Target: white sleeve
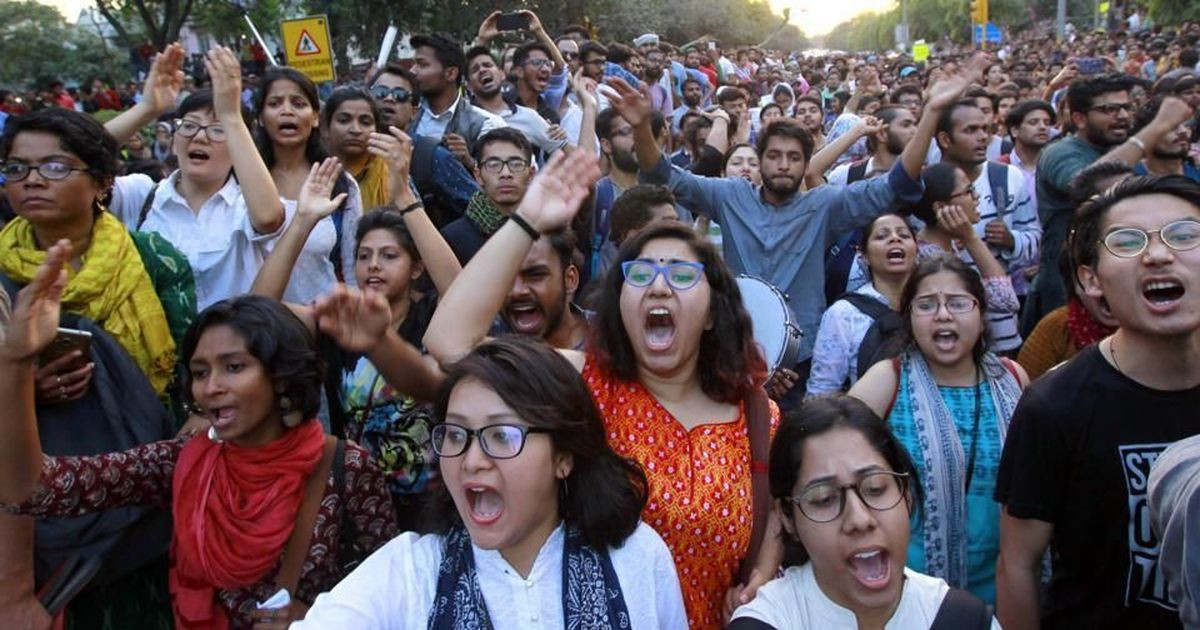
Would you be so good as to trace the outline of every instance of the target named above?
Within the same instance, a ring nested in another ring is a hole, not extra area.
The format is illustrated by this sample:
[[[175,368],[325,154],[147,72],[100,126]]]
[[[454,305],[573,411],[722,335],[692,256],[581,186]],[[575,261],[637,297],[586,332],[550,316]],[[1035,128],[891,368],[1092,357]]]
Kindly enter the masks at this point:
[[[144,174],[132,174],[115,178],[112,187],[112,195],[109,206],[109,211],[131,230],[136,230],[141,211],[148,197],[155,188],[155,182],[148,176]]]
[[[846,312],[846,308],[858,310],[846,300],[839,300],[829,307],[822,317],[815,340],[810,373],[806,388],[809,396],[835,393],[840,391],[850,375],[850,355],[857,350],[848,338],[846,329],[849,325],[850,313]]]
[[[1039,252],[1043,229],[1038,214],[1036,200],[1030,191],[1025,175],[1019,168],[1010,165],[1008,169],[1008,187],[1013,200],[1005,214],[1005,220],[1014,236],[1014,248],[1009,260],[1016,264],[1031,264],[1039,261]]]
[[[318,595],[304,620],[293,623],[290,630],[309,630],[333,628],[360,630],[408,629],[423,630],[433,601],[441,558],[442,537],[432,535],[420,537],[411,531],[398,536],[373,554],[329,592]]]
[[[358,224],[364,213],[360,188],[352,176],[344,175],[351,185],[346,199],[342,222],[341,247],[340,253],[342,264],[343,279],[346,286],[357,287],[355,272],[356,252],[356,236]]]
[[[659,587],[657,591],[657,612],[660,628],[686,628],[688,624],[677,571],[668,547],[658,534],[644,523],[640,523],[639,527],[645,527],[651,530],[655,535],[657,544],[654,554],[654,583]]]

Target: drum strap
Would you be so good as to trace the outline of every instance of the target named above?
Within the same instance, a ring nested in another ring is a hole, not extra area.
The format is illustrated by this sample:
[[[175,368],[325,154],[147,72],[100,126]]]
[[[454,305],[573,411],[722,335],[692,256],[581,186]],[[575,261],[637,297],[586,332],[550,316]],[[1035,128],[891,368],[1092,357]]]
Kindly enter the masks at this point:
[[[765,537],[767,522],[770,506],[770,497],[768,475],[768,461],[770,442],[770,423],[771,419],[768,398],[763,387],[756,387],[746,400],[745,404],[751,453],[752,515],[751,543],[740,567],[740,579],[743,584],[747,583],[756,562]]]

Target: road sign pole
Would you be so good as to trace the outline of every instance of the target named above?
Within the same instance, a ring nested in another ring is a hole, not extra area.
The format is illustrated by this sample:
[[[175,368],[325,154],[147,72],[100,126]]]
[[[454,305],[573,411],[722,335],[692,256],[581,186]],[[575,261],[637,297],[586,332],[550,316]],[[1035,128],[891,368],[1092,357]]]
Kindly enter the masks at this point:
[[[247,13],[243,12],[243,17],[255,38],[266,54],[271,65],[275,66],[279,65],[271,52],[269,48]]]

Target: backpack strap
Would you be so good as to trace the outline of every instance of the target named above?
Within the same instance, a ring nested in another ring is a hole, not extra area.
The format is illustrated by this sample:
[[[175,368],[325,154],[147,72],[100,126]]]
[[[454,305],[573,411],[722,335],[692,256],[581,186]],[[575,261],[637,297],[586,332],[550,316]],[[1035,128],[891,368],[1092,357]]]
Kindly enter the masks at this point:
[[[888,313],[893,312],[890,307],[867,295],[855,292],[846,292],[837,299],[845,300],[861,312],[874,320],[878,320]]]
[[[161,182],[156,182],[151,189],[146,197],[140,210],[138,219],[134,228],[134,231],[140,231],[152,207],[158,189]]]
[[[769,403],[765,390],[758,386],[745,401],[751,456],[752,518],[751,539],[747,554],[742,561],[740,569],[740,577],[743,584],[747,582],[754,567],[764,540],[770,508],[770,496],[768,476],[768,462],[770,443],[770,423],[771,419]]]
[[[336,444],[332,471],[335,489],[343,498],[341,503],[340,528],[337,558],[338,565],[346,575],[366,556],[357,547],[354,534],[356,529],[347,504],[349,493],[345,487],[345,461],[346,439],[340,437]]]
[[[314,526],[334,458],[336,448],[339,441],[330,436],[326,436],[321,458],[316,468],[305,482],[303,497],[293,530],[284,547],[280,569],[274,582],[277,586],[287,590],[295,600],[303,566],[312,538]]]
[[[1023,388],[1022,382],[1014,362],[1008,358],[1000,357],[1000,361],[1017,382],[1019,388]]]
[[[433,194],[433,154],[439,143],[439,139],[426,136],[417,136],[413,137],[414,145],[411,162],[411,175],[419,193],[424,197]]]
[[[847,184],[849,184],[865,179],[867,164],[868,160],[864,159],[855,162],[850,165],[847,175]]]
[[[951,587],[945,596],[931,625],[929,630],[987,630],[991,627],[992,613],[989,606],[982,600],[968,591]]]
[[[998,218],[1003,219],[1007,213],[1008,199],[1008,179],[1009,165],[993,161],[987,161],[987,167],[988,177]]]

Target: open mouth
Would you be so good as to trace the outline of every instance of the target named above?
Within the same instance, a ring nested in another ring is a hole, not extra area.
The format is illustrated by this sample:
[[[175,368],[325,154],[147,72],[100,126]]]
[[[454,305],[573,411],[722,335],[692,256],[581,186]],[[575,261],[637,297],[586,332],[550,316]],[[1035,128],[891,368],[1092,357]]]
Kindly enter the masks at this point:
[[[383,278],[376,276],[369,276],[363,283],[363,287],[381,291],[386,288],[386,282]]]
[[[470,519],[477,525],[489,525],[497,521],[503,513],[504,505],[503,497],[494,489],[484,486],[468,485],[465,489],[465,495],[468,503]]]
[[[851,573],[864,587],[874,590],[884,588],[889,583],[890,571],[889,554],[885,549],[876,548],[874,549],[861,551],[851,555],[847,560],[847,565]]]
[[[515,331],[521,334],[536,334],[540,332],[544,318],[540,305],[532,301],[513,302],[508,306],[507,311],[509,321]]]
[[[1185,289],[1181,283],[1172,279],[1166,279],[1146,282],[1143,286],[1142,294],[1147,301],[1156,306],[1163,306],[1173,304],[1182,298],[1185,293]]]
[[[234,407],[218,407],[205,410],[204,414],[214,428],[219,431],[229,427],[234,421],[236,417],[236,412]]]
[[[199,149],[192,149],[187,152],[187,158],[193,162],[204,162],[209,160],[211,156],[206,151]]]
[[[950,330],[943,330],[933,333],[933,339],[934,345],[938,350],[948,351],[954,349],[959,339],[958,333]]]
[[[906,260],[907,256],[906,252],[901,248],[893,248],[886,251],[886,260],[889,262],[903,262]]]
[[[279,133],[284,133],[293,134],[299,132],[299,125],[294,122],[281,122],[278,127]]]
[[[669,349],[674,342],[676,330],[672,313],[664,307],[654,307],[648,312],[645,319],[644,334],[648,348],[654,351],[661,351]]]

